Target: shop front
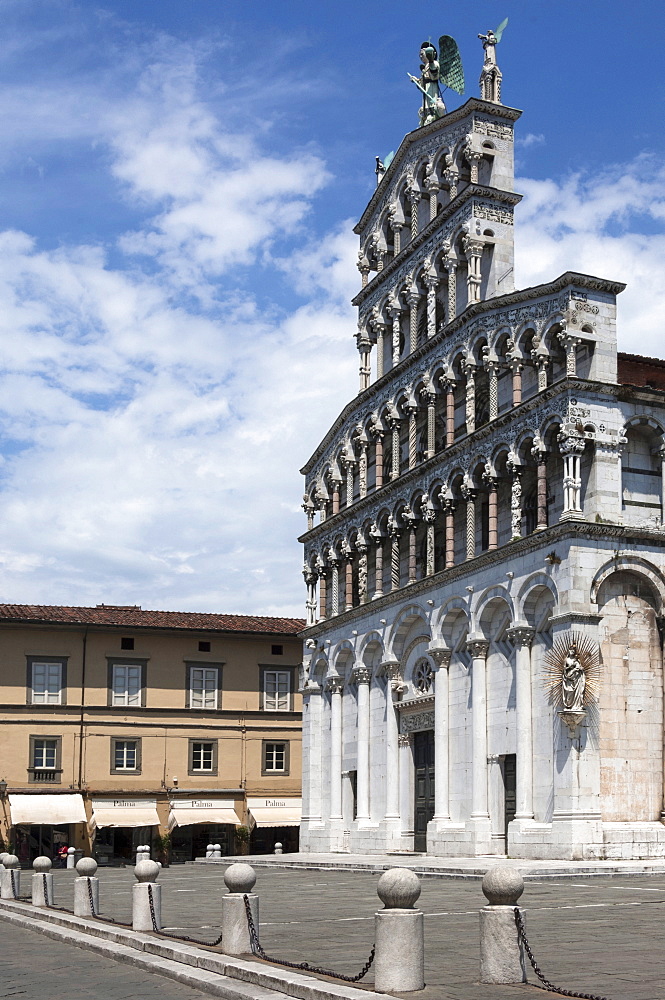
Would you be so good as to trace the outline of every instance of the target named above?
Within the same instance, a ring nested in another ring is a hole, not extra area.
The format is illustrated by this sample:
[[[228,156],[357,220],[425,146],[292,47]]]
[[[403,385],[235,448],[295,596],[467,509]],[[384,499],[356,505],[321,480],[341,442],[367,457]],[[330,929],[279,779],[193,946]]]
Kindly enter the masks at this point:
[[[92,799],[93,814],[90,823],[91,834],[94,830],[94,855],[99,865],[133,863],[138,845],[151,844],[159,822],[156,804],[156,799]]]
[[[299,848],[299,831],[301,816],[302,800],[298,798],[260,798],[248,797],[247,802],[251,829],[250,854],[266,854],[274,852],[275,844],[280,842],[284,853],[296,853]]]
[[[171,834],[171,862],[183,862],[206,856],[206,848],[208,844],[220,844],[222,856],[234,855],[234,835],[236,827],[241,826],[241,820],[236,813],[234,800],[216,799],[179,799],[170,801],[169,829]]]
[[[12,829],[10,843],[22,866],[29,866],[37,856],[47,856],[57,865],[59,848],[75,845],[77,824],[86,824],[86,814],[82,794],[9,794],[9,804]]]

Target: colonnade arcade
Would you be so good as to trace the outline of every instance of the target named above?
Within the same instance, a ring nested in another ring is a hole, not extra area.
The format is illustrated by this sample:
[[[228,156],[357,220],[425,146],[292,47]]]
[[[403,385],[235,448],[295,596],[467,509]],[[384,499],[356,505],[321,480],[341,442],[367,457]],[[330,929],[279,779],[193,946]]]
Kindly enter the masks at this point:
[[[533,397],[564,377],[588,377],[593,355],[593,343],[567,333],[560,317],[555,317],[540,334],[529,324],[513,337],[508,330],[499,331],[490,341],[483,335],[469,345],[459,345],[444,359],[434,362],[429,370],[414,375],[412,383],[391,393],[388,388],[383,399],[368,401],[366,412],[362,413],[362,399],[353,421],[341,431],[331,453],[309,479],[303,504],[311,529],[318,511],[321,522],[454,445],[457,441]]]
[[[592,445],[583,437],[562,435],[560,422],[550,421],[539,435],[525,434],[513,449],[503,442],[486,455],[479,454],[468,468],[454,467],[444,480],[439,472],[410,496],[379,508],[359,524],[339,523],[339,533],[307,552],[304,574],[308,589],[308,624],[330,617],[446,569],[548,526],[564,516],[581,516],[584,485],[588,478]]]
[[[350,820],[343,810],[343,772],[355,771],[355,817],[360,825],[382,821],[403,830],[413,829],[412,796],[406,785],[413,769],[408,711],[430,711],[435,741],[435,820],[446,824],[490,817],[488,755],[517,754],[517,819],[534,819],[532,703],[537,705],[540,714],[551,712],[544,689],[533,689],[532,677],[538,677],[543,654],[551,646],[550,618],[558,596],[550,578],[541,573],[526,581],[515,601],[501,585],[484,592],[470,611],[468,595],[452,597],[434,613],[414,603],[404,609],[383,637],[371,632],[358,640],[356,655],[349,641],[340,642],[328,654],[314,653],[304,694],[309,700],[310,726],[324,734],[318,748],[322,761],[311,760],[312,768],[322,768],[322,780],[310,797],[308,820]],[[488,745],[488,732],[506,733],[503,745]],[[536,806],[542,819],[551,806],[542,795]],[[348,742],[355,740],[355,760],[345,757]],[[370,774],[383,775],[383,788],[371,783]],[[384,738],[378,741],[372,727],[378,726]],[[462,735],[470,730],[471,747]],[[321,792],[329,787],[329,800]]]

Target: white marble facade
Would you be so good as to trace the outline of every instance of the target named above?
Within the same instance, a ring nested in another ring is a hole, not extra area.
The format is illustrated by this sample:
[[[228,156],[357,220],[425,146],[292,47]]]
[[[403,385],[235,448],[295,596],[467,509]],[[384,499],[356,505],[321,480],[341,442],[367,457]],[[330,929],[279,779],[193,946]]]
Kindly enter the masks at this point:
[[[635,858],[665,856],[663,809],[663,692],[660,629],[665,589],[663,490],[665,395],[645,381],[637,360],[623,359],[619,382],[614,309],[622,284],[571,272],[535,289],[513,290],[512,137],[518,111],[473,98],[460,109],[406,136],[356,229],[361,239],[359,313],[360,392],[344,409],[305,467],[307,530],[304,536],[308,620],[304,654],[302,850],[375,852],[424,850],[437,855],[506,854],[531,858]],[[546,685],[544,657],[558,636],[583,634],[598,644],[601,659],[600,694],[576,729],[565,725]]]

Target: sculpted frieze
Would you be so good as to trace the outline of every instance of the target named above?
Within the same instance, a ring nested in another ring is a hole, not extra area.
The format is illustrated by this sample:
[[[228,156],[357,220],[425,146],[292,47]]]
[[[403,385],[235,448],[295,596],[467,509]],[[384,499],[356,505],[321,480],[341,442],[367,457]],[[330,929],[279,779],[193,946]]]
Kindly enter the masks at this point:
[[[512,210],[506,208],[491,206],[492,205],[474,203],[474,214],[476,218],[480,218],[508,225],[514,225],[514,215]]]
[[[433,709],[420,712],[400,713],[400,730],[402,734],[408,734],[414,732],[418,732],[434,728],[435,711]]]
[[[494,137],[509,141],[513,140],[514,134],[513,127],[510,125],[497,123],[487,119],[479,118],[474,116],[473,131],[479,134],[486,135],[489,137]]]

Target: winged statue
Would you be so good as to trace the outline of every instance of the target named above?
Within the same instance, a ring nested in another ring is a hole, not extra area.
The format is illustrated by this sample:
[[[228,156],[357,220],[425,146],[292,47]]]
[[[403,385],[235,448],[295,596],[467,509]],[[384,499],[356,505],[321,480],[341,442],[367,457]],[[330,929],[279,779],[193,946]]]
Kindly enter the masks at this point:
[[[424,125],[445,115],[446,111],[441,85],[460,94],[464,94],[464,75],[458,45],[450,35],[443,35],[439,38],[438,49],[429,41],[422,43],[420,49],[420,78],[408,73],[409,77],[423,94],[423,101],[419,113],[420,126]]]
[[[501,40],[504,31],[508,23],[508,18],[504,18],[496,31],[488,30],[485,35],[479,33],[478,37],[482,42],[485,55],[480,80],[481,97],[485,100],[495,103],[501,103],[501,85],[502,75],[497,64],[496,55],[496,47]]]

